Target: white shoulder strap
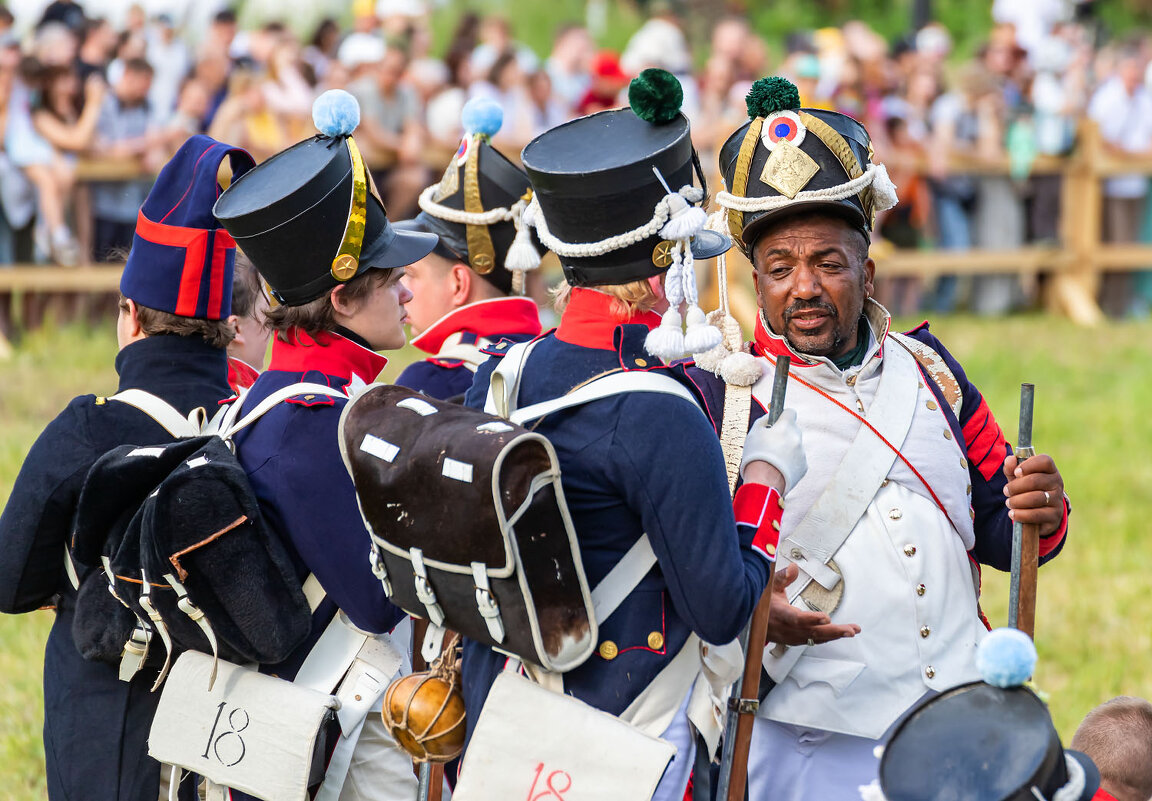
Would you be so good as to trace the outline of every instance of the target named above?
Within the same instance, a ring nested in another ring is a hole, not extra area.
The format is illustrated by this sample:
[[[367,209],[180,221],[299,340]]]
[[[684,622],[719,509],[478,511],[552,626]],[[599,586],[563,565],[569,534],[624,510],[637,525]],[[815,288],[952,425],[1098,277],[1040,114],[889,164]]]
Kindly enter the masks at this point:
[[[116,400],[138,409],[146,414],[177,439],[196,436],[200,433],[205,410],[197,408],[187,417],[170,404],[152,393],[139,389],[127,389],[109,397],[109,400]]]
[[[511,347],[491,375],[484,409],[486,413],[508,418],[515,409],[521,375],[527,358],[540,340],[533,340],[529,342],[519,343]]]
[[[512,412],[508,417],[511,422],[522,425],[527,421],[539,418],[557,411],[588,403],[597,400],[629,392],[644,392],[668,394],[680,397],[692,404],[698,411],[702,411],[696,398],[684,385],[669,376],[653,372],[616,372],[594,380],[558,398],[534,404]]]
[[[433,358],[447,360],[457,360],[461,362],[463,367],[474,374],[480,365],[488,358],[488,354],[483,353],[483,349],[491,344],[489,340],[481,338],[474,344],[468,344],[457,342],[443,347]]]
[[[329,386],[312,383],[301,382],[292,384],[274,392],[262,400],[238,422],[233,422],[240,410],[241,400],[234,403],[235,412],[223,421],[222,428],[220,433],[225,439],[229,439],[242,429],[254,422],[270,410],[280,403],[295,396],[308,394],[347,398],[344,392]]]
[[[648,536],[645,532],[591,592],[591,597],[596,621],[599,626],[611,615],[637,586],[658,561],[652,547]]]

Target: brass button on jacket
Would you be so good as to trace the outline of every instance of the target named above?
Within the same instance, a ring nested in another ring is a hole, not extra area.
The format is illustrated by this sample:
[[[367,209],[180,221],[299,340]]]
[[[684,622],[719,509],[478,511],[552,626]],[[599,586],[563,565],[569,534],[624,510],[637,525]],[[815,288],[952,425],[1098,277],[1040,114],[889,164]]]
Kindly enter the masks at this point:
[[[606,640],[600,644],[598,651],[600,656],[604,659],[609,661],[615,658],[619,652],[617,645],[612,640]]]
[[[665,640],[663,635],[659,632],[652,631],[647,638],[647,643],[650,648],[654,650],[660,650],[663,648]]]

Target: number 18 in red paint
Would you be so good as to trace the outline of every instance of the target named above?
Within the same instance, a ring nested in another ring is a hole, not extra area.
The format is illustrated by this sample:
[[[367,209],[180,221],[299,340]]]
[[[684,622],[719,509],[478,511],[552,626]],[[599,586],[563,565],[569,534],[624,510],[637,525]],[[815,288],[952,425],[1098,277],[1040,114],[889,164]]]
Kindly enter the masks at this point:
[[[554,798],[560,801],[565,801],[563,794],[569,791],[572,786],[571,776],[563,770],[554,770],[544,775],[545,765],[541,761],[536,768],[532,784],[525,801],[542,801],[546,798]],[[544,781],[545,790],[537,791],[542,777]],[[557,786],[561,781],[565,784],[561,787]]]

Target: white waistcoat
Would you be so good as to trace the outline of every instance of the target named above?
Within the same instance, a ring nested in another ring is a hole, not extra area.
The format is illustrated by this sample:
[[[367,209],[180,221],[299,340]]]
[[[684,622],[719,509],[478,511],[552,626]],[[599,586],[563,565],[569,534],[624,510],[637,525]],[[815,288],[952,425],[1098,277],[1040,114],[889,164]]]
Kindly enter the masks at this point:
[[[895,360],[915,363],[911,354],[887,337],[880,347],[874,339],[863,364],[842,373],[825,359],[793,365],[785,406],[796,410],[808,459],[808,474],[786,495],[777,570],[792,562],[788,537],[828,487],[863,423],[819,392],[800,383],[797,377],[854,411],[868,417],[886,364],[907,378],[888,391],[916,394],[909,428],[896,447],[924,478],[924,482],[873,433],[865,430],[861,442],[868,460],[875,460],[883,483],[865,487],[843,486],[829,497],[846,509],[853,489],[871,499],[833,558],[842,575],[843,596],[831,619],[836,624],[858,623],[862,630],[856,637],[819,645],[767,648],[764,667],[777,684],[760,708],[761,715],[781,722],[877,739],[908,706],[929,690],[941,690],[979,677],[974,664],[975,648],[985,629],[979,618],[971,568],[966,552],[974,542],[967,461],[921,372]],[[753,387],[753,396],[767,408],[774,366],[767,357],[765,377]],[[943,510],[923,483],[929,484]]]

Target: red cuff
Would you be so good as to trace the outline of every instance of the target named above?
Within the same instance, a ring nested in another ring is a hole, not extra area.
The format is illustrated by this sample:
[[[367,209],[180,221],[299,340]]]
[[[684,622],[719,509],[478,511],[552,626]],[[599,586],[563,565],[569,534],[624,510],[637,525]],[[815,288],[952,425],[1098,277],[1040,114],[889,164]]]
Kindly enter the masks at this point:
[[[1038,556],[1042,558],[1057,548],[1066,536],[1068,525],[1070,509],[1067,497],[1063,497],[1063,516],[1059,527],[1053,534],[1042,537],[1039,540]]]
[[[755,527],[752,547],[768,560],[774,562],[780,534],[780,522],[782,515],[781,496],[777,490],[765,485],[751,483],[742,485],[737,491],[733,503],[734,515],[737,524]]]

